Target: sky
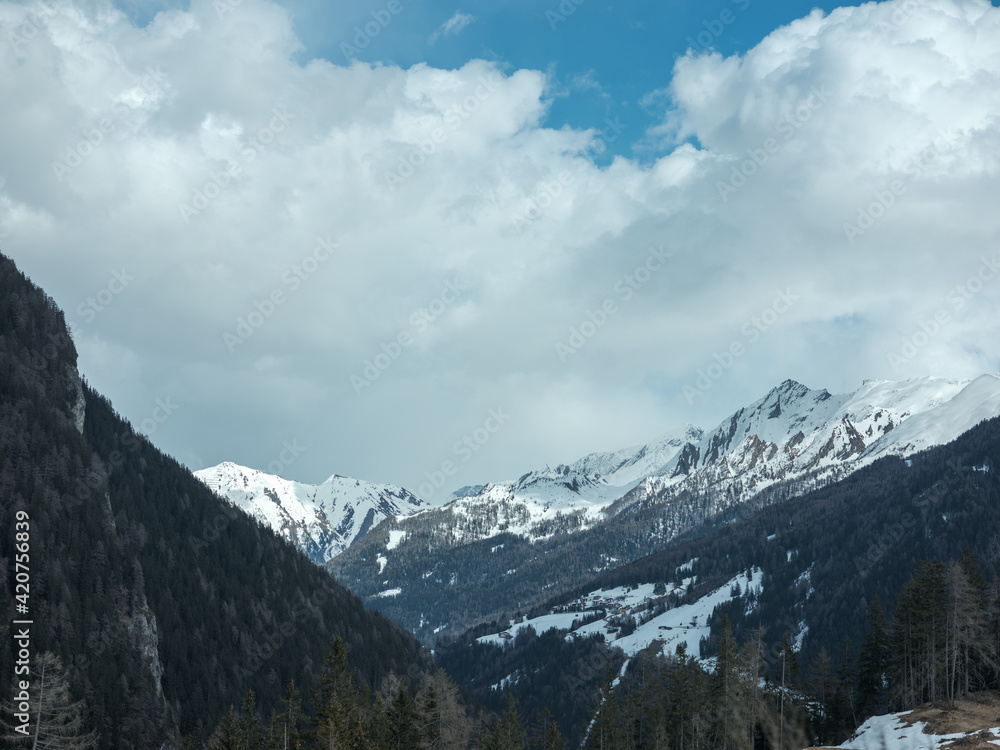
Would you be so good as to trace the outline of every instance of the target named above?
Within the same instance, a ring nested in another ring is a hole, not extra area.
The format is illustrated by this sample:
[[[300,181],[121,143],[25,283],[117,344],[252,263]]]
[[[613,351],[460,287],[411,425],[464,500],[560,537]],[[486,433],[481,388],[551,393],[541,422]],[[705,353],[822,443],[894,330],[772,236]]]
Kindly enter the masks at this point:
[[[836,393],[856,390],[865,379],[966,378],[1000,370],[1000,186],[1000,9],[985,1],[903,0],[847,6],[737,1],[603,3],[593,0],[512,2],[192,0],[188,3],[87,0],[0,3],[0,249],[66,310],[85,378],[158,446],[194,470],[228,460],[313,484],[336,474],[409,487],[435,503],[460,486],[514,478],[530,470],[655,439],[689,422],[709,429],[788,378]]]

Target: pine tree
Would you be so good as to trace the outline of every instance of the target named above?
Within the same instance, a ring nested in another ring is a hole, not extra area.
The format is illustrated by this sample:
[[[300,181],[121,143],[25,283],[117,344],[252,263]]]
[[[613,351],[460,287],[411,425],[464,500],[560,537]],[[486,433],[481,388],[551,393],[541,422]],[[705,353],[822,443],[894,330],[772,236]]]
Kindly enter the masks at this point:
[[[387,733],[389,750],[405,750],[418,747],[420,740],[420,730],[415,705],[404,684],[401,680],[398,685],[397,692],[387,712]]]
[[[718,650],[715,669],[711,682],[710,697],[715,716],[713,724],[713,733],[716,747],[726,750],[740,746],[744,737],[743,728],[746,724],[743,688],[740,673],[737,646],[732,634],[732,626],[727,616],[723,616],[719,627],[718,640]]]
[[[566,744],[552,715],[547,706],[539,713],[532,727],[529,743],[530,750],[566,750]]]
[[[417,713],[423,747],[429,750],[438,750],[441,745],[441,729],[442,717],[436,688],[433,681],[429,680],[423,690],[418,694],[417,707]]]
[[[740,659],[745,707],[745,745],[749,750],[753,750],[761,713],[765,710],[764,697],[760,688],[763,669],[763,629],[757,628],[741,649]]]
[[[947,653],[948,697],[952,707],[956,697],[970,693],[974,689],[980,689],[998,666],[993,640],[990,636],[986,599],[986,585],[979,572],[978,558],[968,550],[964,551],[961,561],[950,564],[947,575],[948,601],[947,626]]]
[[[797,652],[794,648],[791,638],[790,633],[786,631],[782,636],[781,645],[785,674],[785,686],[796,686],[800,671],[800,665]]]
[[[845,636],[838,653],[839,663],[833,688],[833,694],[829,718],[831,736],[846,738],[859,723],[855,706],[854,688],[857,682],[852,645],[850,639]]]
[[[525,750],[527,742],[522,720],[517,708],[517,702],[512,695],[508,694],[506,708],[483,743],[483,750]]]
[[[695,658],[687,653],[686,642],[677,645],[674,672],[674,676],[668,687],[668,694],[669,705],[667,717],[668,725],[668,734],[673,736],[673,746],[680,750],[701,747],[706,730],[706,717],[710,715],[710,710],[707,706],[708,700],[706,675]]]
[[[261,732],[259,719],[256,714],[256,697],[251,689],[247,694],[237,724],[238,737],[240,750],[264,750],[266,744]]]
[[[229,712],[224,716],[212,734],[207,744],[208,750],[243,750],[240,734],[240,724],[234,708],[230,706]]]
[[[269,746],[271,750],[304,750],[306,740],[303,726],[306,718],[302,708],[301,695],[293,679],[289,684],[281,703],[283,710],[279,713],[275,714],[272,720],[271,742]]]
[[[372,746],[365,709],[366,697],[362,690],[355,684],[352,670],[347,665],[347,644],[339,636],[331,645],[324,662],[324,671],[318,676],[319,687],[314,690],[314,702],[316,713],[313,723],[313,740],[319,747],[340,750],[363,750]]]
[[[30,734],[27,741],[23,734],[11,731],[0,738],[14,747],[23,744],[35,750],[63,749],[70,750],[85,750],[97,745],[99,737],[95,731],[86,731],[86,706],[83,700],[74,701],[71,695],[68,680],[60,658],[53,653],[44,652],[35,656],[32,664],[29,694],[32,711],[29,728]]]
[[[861,650],[859,658],[858,691],[858,718],[863,721],[870,716],[885,714],[888,709],[887,674],[889,669],[890,653],[888,626],[879,598],[876,594],[868,610],[868,632]]]
[[[895,603],[891,638],[892,664],[890,672],[894,704],[901,709],[911,708],[925,701],[935,704],[943,695],[947,680],[946,642],[947,628],[947,591],[945,566],[936,561],[925,559],[902,589]]]
[[[816,700],[819,710],[814,722],[817,738],[820,742],[831,743],[837,742],[832,719],[834,712],[835,678],[830,658],[825,648],[821,648],[810,669],[809,692]]]

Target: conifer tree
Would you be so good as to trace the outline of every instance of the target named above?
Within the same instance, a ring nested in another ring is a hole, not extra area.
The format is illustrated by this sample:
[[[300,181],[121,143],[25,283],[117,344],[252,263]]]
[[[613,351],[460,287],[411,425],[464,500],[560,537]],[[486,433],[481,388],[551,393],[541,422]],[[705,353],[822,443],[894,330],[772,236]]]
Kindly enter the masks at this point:
[[[888,708],[887,676],[890,659],[890,650],[888,626],[879,598],[875,595],[868,609],[868,631],[859,656],[858,687],[858,718],[863,721],[870,716],[886,713]]]
[[[715,713],[713,732],[715,745],[722,750],[728,750],[742,745],[744,735],[743,728],[746,724],[743,689],[736,643],[733,637],[731,623],[727,616],[723,616],[719,627],[718,640],[718,650],[715,669],[711,682],[710,697]]]
[[[245,698],[241,713],[237,721],[237,728],[240,750],[264,750],[265,741],[261,733],[259,720],[256,714],[256,697],[251,689]]]
[[[566,744],[552,715],[547,706],[537,716],[532,728],[529,744],[531,750],[566,750]]]
[[[306,718],[302,708],[300,693],[293,680],[291,680],[281,701],[282,711],[274,713],[271,720],[271,729],[268,750],[304,750],[306,738],[303,728]]]
[[[781,642],[782,656],[784,661],[785,681],[785,686],[796,686],[800,671],[800,666],[797,652],[792,644],[790,633],[786,631],[783,633]]]
[[[832,719],[834,715],[835,678],[830,658],[825,648],[821,648],[810,669],[809,690],[811,695],[815,698],[819,708],[818,714],[814,723],[818,741],[828,743],[836,743],[836,733]]]
[[[517,701],[512,695],[508,694],[505,709],[489,734],[483,744],[483,750],[525,750],[527,742],[522,720],[517,707]]]
[[[707,707],[708,700],[706,675],[695,658],[687,653],[686,643],[682,642],[676,647],[675,675],[670,684],[668,695],[671,710],[668,715],[669,726],[673,737],[673,746],[681,750],[699,747],[702,743],[706,728],[706,717],[710,713]]]
[[[398,685],[397,692],[387,711],[387,726],[388,750],[405,750],[418,747],[420,740],[420,732],[415,705],[404,684],[401,680]]]
[[[901,591],[895,604],[891,640],[892,661],[891,680],[895,705],[903,710],[927,701],[936,704],[946,683],[946,658],[947,591],[945,567],[937,561],[924,560]]]
[[[11,727],[0,738],[11,747],[17,747],[22,744],[35,750],[63,748],[67,750],[86,750],[97,745],[99,738],[95,731],[86,731],[86,709],[84,700],[74,701],[71,695],[68,679],[59,656],[49,652],[44,652],[35,656],[32,663],[29,694],[31,707],[28,738]],[[5,725],[9,717],[5,715],[4,720]]]
[[[978,558],[966,549],[960,561],[952,563],[948,568],[947,656],[948,697],[952,706],[957,696],[966,695],[984,685],[989,675],[995,672],[997,663],[993,640],[990,636],[986,600],[986,585],[979,572]]]
[[[313,740],[319,747],[337,750],[364,750],[372,745],[365,711],[366,697],[362,690],[355,684],[353,674],[347,663],[347,644],[339,637],[331,645],[324,662],[324,671],[318,676],[319,687],[313,691],[316,715],[313,721]]]
[[[760,685],[763,669],[763,630],[759,627],[751,635],[742,648],[740,654],[740,664],[742,677],[745,706],[744,705],[745,747],[751,750],[755,747],[755,741],[758,723],[762,713],[766,708]]]
[[[433,680],[429,680],[423,690],[418,694],[417,707],[417,713],[423,747],[429,750],[438,750],[441,745],[442,733],[441,729],[442,721],[441,709],[438,699],[437,691]]]
[[[230,706],[229,712],[224,716],[210,738],[207,746],[209,750],[243,750],[240,735],[240,725],[234,707]]]

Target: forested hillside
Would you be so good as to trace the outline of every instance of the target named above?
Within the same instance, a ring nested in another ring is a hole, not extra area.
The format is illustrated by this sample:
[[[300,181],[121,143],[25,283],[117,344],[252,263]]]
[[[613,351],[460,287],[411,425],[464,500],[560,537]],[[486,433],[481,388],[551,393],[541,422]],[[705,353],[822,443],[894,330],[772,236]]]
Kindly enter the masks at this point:
[[[625,680],[606,703],[601,721],[603,747],[722,747],[754,736],[794,747],[792,740],[840,742],[867,716],[1000,686],[1000,582],[992,574],[1000,561],[1000,419],[983,423],[954,442],[905,459],[887,458],[836,484],[738,520],[721,518],[700,535],[609,573],[521,614],[539,617],[588,592],[622,586],[675,582],[681,567],[697,580],[667,606],[678,607],[720,587],[741,571],[763,570],[761,589],[740,592],[712,613],[712,638],[702,642],[698,653],[665,652],[656,641],[630,661]],[[443,663],[459,678],[473,686],[472,667],[485,659],[465,638],[467,665],[458,646],[446,648]],[[517,640],[503,662],[509,675],[529,674],[530,655],[520,660]],[[698,657],[716,657],[726,669],[712,676],[691,660]],[[541,703],[522,702],[526,715],[542,709]],[[497,625],[470,632],[469,637],[498,631]],[[622,628],[615,637],[626,637],[634,628]]]
[[[13,577],[16,513],[30,518],[30,581],[31,653],[51,653],[63,663],[72,699],[85,701],[86,726],[99,734],[99,747],[157,747],[178,742],[183,735],[203,740],[232,705],[239,706],[251,688],[263,715],[276,708],[290,680],[300,687],[307,708],[330,642],[342,637],[363,685],[377,688],[392,672],[415,684],[434,671],[432,659],[409,634],[379,614],[365,611],[360,601],[292,547],[216,497],[177,462],[162,454],[115,412],[110,403],[81,383],[76,367],[76,353],[60,309],[0,255],[0,530],[0,570],[6,583],[0,608],[0,672],[12,676],[16,657],[10,624],[15,618]],[[11,699],[11,681],[0,681],[0,700]]]

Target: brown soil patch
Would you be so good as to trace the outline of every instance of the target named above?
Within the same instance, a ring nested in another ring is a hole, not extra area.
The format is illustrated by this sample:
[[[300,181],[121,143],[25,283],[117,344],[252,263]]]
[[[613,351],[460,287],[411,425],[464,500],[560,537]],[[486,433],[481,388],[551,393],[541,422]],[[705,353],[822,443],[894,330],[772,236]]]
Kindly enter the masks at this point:
[[[925,733],[936,735],[964,733],[965,737],[943,744],[941,748],[955,748],[965,750],[1000,750],[1000,740],[994,739],[986,730],[1000,726],[1000,692],[990,691],[973,695],[965,699],[957,700],[953,709],[943,702],[936,708],[927,703],[899,717],[906,726],[912,726],[917,722],[925,722]],[[809,750],[822,750],[822,748],[810,748]]]
[[[983,748],[1000,748],[1000,744],[995,739],[992,744],[984,741],[980,734],[991,728],[1000,727],[1000,693],[991,691],[973,695],[966,699],[957,700],[953,709],[943,703],[936,708],[927,703],[900,718],[909,726],[918,721],[926,723],[925,733],[940,735],[962,733],[967,735],[969,742],[964,738],[948,744],[947,747]]]

